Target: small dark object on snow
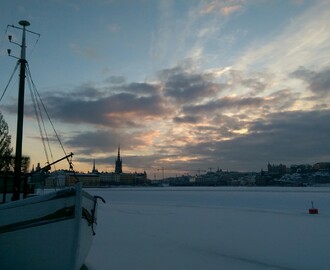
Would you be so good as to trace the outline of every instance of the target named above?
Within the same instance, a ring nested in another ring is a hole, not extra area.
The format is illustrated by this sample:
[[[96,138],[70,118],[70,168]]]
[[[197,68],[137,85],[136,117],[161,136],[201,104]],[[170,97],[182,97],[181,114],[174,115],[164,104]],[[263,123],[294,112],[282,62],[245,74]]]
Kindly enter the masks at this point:
[[[318,214],[318,209],[316,208],[314,208],[313,201],[310,203],[312,204],[312,208],[309,209],[309,214]]]

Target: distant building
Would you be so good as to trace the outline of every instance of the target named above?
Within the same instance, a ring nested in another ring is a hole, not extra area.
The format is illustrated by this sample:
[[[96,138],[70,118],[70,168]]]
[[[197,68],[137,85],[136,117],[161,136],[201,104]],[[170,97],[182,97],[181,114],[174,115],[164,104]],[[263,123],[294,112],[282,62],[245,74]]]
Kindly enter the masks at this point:
[[[69,185],[67,181],[68,175],[69,175],[69,171],[61,170],[57,170],[57,171],[50,173],[44,182],[44,186],[47,187],[51,188],[52,187],[60,187],[67,186]]]
[[[95,187],[100,186],[100,178],[98,173],[74,173],[71,172],[66,175],[65,182],[66,186],[74,186],[77,181],[81,182],[84,187]]]
[[[311,172],[313,171],[313,167],[309,164],[301,164],[299,165],[291,165],[290,168],[290,173],[304,173]]]
[[[271,174],[275,174],[284,175],[287,171],[286,165],[281,164],[277,165],[271,165],[269,162],[268,165],[268,173]]]
[[[330,162],[319,162],[313,165],[313,169],[317,171],[322,170],[329,170],[330,172]]]

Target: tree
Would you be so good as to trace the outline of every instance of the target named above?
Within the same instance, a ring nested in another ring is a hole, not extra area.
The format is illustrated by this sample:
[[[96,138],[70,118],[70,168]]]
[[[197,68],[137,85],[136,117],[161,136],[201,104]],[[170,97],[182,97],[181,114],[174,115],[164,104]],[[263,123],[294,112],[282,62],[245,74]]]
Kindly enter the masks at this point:
[[[4,119],[2,114],[0,111],[0,171],[9,171],[13,161],[12,153],[13,149],[11,146],[11,135],[9,134],[8,125]]]
[[[23,173],[27,173],[30,165],[30,157],[26,156],[22,156],[21,171]]]

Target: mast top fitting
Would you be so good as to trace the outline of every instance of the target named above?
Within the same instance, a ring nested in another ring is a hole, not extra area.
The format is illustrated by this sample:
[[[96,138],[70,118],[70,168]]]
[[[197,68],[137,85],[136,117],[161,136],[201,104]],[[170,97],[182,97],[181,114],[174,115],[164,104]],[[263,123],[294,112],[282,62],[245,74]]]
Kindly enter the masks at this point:
[[[19,24],[23,26],[28,26],[31,24],[29,22],[25,20],[21,20],[20,22],[19,20]]]

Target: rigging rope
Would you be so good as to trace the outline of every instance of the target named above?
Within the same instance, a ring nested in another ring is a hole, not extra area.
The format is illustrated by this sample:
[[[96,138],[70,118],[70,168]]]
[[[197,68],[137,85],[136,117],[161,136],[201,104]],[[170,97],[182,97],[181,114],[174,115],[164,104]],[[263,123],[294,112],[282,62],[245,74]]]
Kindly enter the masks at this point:
[[[1,41],[0,48],[0,52],[2,49],[2,45],[3,47],[4,42],[8,29],[9,26],[7,25],[5,32]]]
[[[65,151],[64,147],[54,126],[52,121],[46,108],[36,87],[32,78],[31,71],[27,62],[27,76],[32,99],[35,110],[36,116],[38,122],[40,133],[42,140],[46,157],[47,158],[47,162],[49,165],[48,153],[45,141],[47,141],[47,143],[49,151],[52,161],[54,161],[54,159],[47,131],[42,111],[46,114],[47,118],[60,145],[64,154],[65,155],[70,167],[70,170],[73,170],[72,166],[72,162],[69,158]],[[56,171],[56,167],[55,162],[51,162],[54,166]],[[62,184],[64,183],[56,183],[60,186],[64,185]],[[54,181],[54,184],[55,189],[57,185],[56,185]],[[41,124],[42,122],[42,126],[41,128]]]
[[[35,94],[31,86],[31,81],[29,76],[27,76],[27,80],[29,87],[31,97],[34,108],[35,114],[37,121],[39,129],[40,135],[43,145],[44,151],[48,165],[49,163],[49,158],[48,153],[45,142],[46,139],[44,138],[48,138],[47,135],[47,133],[44,134],[45,128],[44,123],[40,109],[39,104],[38,104],[36,99]],[[41,126],[41,122],[44,128],[44,132]]]
[[[45,106],[37,89],[34,83],[32,78],[30,69],[28,63],[27,66],[28,75],[30,79],[34,90],[36,94],[36,96],[40,102],[45,113],[52,127],[54,133],[59,143],[64,154],[67,155],[63,145],[55,128],[51,119]],[[67,160],[71,167],[71,162],[67,157]]]
[[[12,79],[16,72],[19,65],[19,62],[17,62],[12,74],[10,77],[10,78],[0,98],[0,104],[2,100],[12,80]]]
[[[40,38],[40,34],[39,34],[37,39],[33,47],[32,47],[30,55],[33,55],[34,51],[35,48]]]

